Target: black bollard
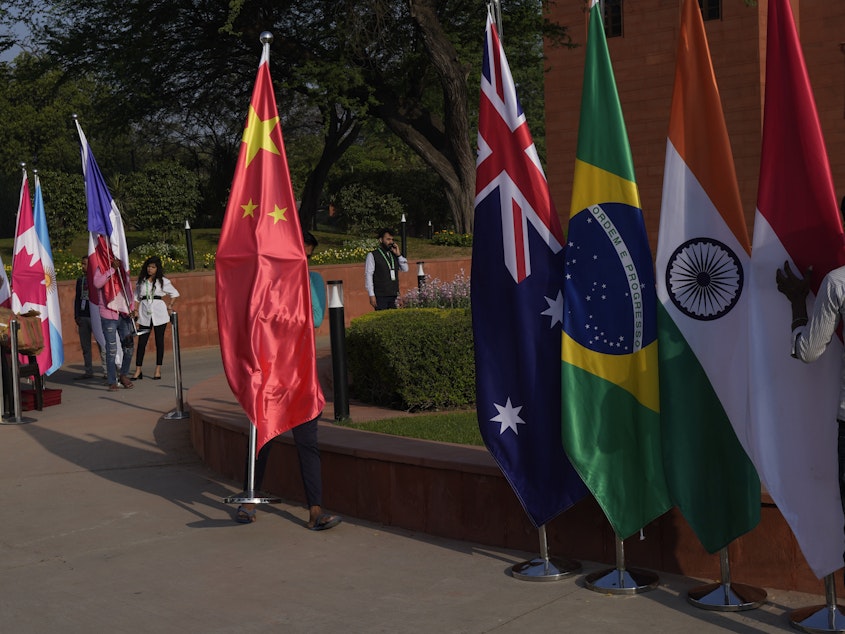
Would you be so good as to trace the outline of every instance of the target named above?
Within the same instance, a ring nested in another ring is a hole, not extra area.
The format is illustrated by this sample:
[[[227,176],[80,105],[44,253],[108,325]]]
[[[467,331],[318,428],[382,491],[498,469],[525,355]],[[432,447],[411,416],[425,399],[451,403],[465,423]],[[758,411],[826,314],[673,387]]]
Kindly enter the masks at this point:
[[[422,291],[425,284],[424,261],[418,261],[417,263],[418,269],[417,273],[418,285],[418,290]]]
[[[401,254],[403,257],[407,257],[407,234],[406,219],[405,214],[402,214],[400,232],[401,230]]]
[[[188,263],[188,270],[194,270],[195,268],[194,254],[193,250],[191,228],[189,223],[186,219],[185,226],[185,231],[187,251]]]
[[[430,219],[428,222],[428,239],[431,240],[433,239],[433,229],[432,222]]]
[[[345,343],[345,323],[343,297],[343,282],[339,280],[331,280],[327,282],[330,332],[330,338],[333,373],[334,401],[334,421],[344,421],[349,419],[349,404],[347,378],[347,369]]]

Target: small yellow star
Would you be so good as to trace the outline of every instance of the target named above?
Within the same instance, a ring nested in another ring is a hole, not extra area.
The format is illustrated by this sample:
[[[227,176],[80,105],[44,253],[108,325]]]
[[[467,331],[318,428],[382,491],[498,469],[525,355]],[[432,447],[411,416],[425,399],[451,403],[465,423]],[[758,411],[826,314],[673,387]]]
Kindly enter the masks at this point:
[[[274,211],[267,215],[274,217],[274,225],[280,220],[287,222],[285,215],[286,211],[287,211],[287,207],[281,209],[276,205],[274,205]]]
[[[242,140],[247,143],[247,154],[245,167],[248,167],[259,151],[263,149],[274,154],[280,155],[280,152],[270,135],[279,123],[279,117],[277,116],[267,120],[261,120],[254,108],[250,104],[246,128],[245,128]]]
[[[241,206],[244,211],[242,218],[249,216],[254,218],[254,211],[259,205],[254,204],[251,198],[247,204]]]

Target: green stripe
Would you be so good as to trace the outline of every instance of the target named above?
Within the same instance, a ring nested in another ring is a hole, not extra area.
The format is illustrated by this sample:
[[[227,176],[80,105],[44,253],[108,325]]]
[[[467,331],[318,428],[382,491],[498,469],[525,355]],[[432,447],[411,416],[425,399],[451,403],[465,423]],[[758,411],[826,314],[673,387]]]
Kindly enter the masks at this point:
[[[571,462],[602,508],[618,536],[624,539],[667,511],[671,506],[662,465],[661,439],[659,414],[640,405],[628,391],[568,363],[562,363],[563,422],[562,429],[563,443]],[[566,398],[570,394],[576,394],[576,398]]]
[[[737,438],[733,428],[705,372],[680,331],[663,306],[658,305],[658,355],[660,362],[660,402],[663,430],[664,466],[672,500],[677,505],[707,551],[714,553],[756,526],[760,519],[760,481],[754,468]]]
[[[636,182],[631,152],[616,85],[598,4],[591,9],[586,56],[577,152],[578,159],[606,170],[632,182]]]

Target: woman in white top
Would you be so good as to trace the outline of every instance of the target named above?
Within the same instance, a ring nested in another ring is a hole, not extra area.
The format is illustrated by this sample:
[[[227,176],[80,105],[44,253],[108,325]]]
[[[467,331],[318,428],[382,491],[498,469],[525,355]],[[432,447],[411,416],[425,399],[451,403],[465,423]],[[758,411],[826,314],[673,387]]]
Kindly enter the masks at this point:
[[[155,335],[156,355],[156,366],[153,380],[161,380],[161,368],[164,351],[164,335],[175,300],[180,295],[168,278],[164,277],[161,259],[155,255],[147,259],[142,266],[135,290],[136,309],[134,314],[143,333],[139,336],[136,357],[136,369],[132,380],[143,379],[142,369],[146,345],[152,329]]]

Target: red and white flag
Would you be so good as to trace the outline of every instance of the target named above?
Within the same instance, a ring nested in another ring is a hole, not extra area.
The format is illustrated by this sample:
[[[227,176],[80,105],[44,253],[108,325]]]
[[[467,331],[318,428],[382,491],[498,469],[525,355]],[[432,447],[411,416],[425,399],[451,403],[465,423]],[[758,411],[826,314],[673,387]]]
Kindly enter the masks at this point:
[[[775,273],[788,260],[795,271],[803,272],[813,266],[812,289],[815,294],[824,275],[845,263],[845,243],[828,159],[804,59],[788,0],[769,0],[765,100],[761,167],[751,260],[750,351],[751,420],[746,445],[762,481],[791,528],[811,569],[820,579],[842,567],[845,542],[837,472],[837,419],[842,345],[836,337],[822,357],[810,365],[791,358],[791,303],[776,290]]]
[[[36,310],[40,315],[44,344],[44,348],[36,357],[40,373],[45,375],[52,365],[51,339],[47,305],[48,283],[55,284],[55,274],[51,266],[52,280],[46,273],[42,247],[35,227],[32,203],[30,197],[26,170],[23,170],[23,175],[13,251],[12,284],[12,310],[17,313],[25,313]]]

